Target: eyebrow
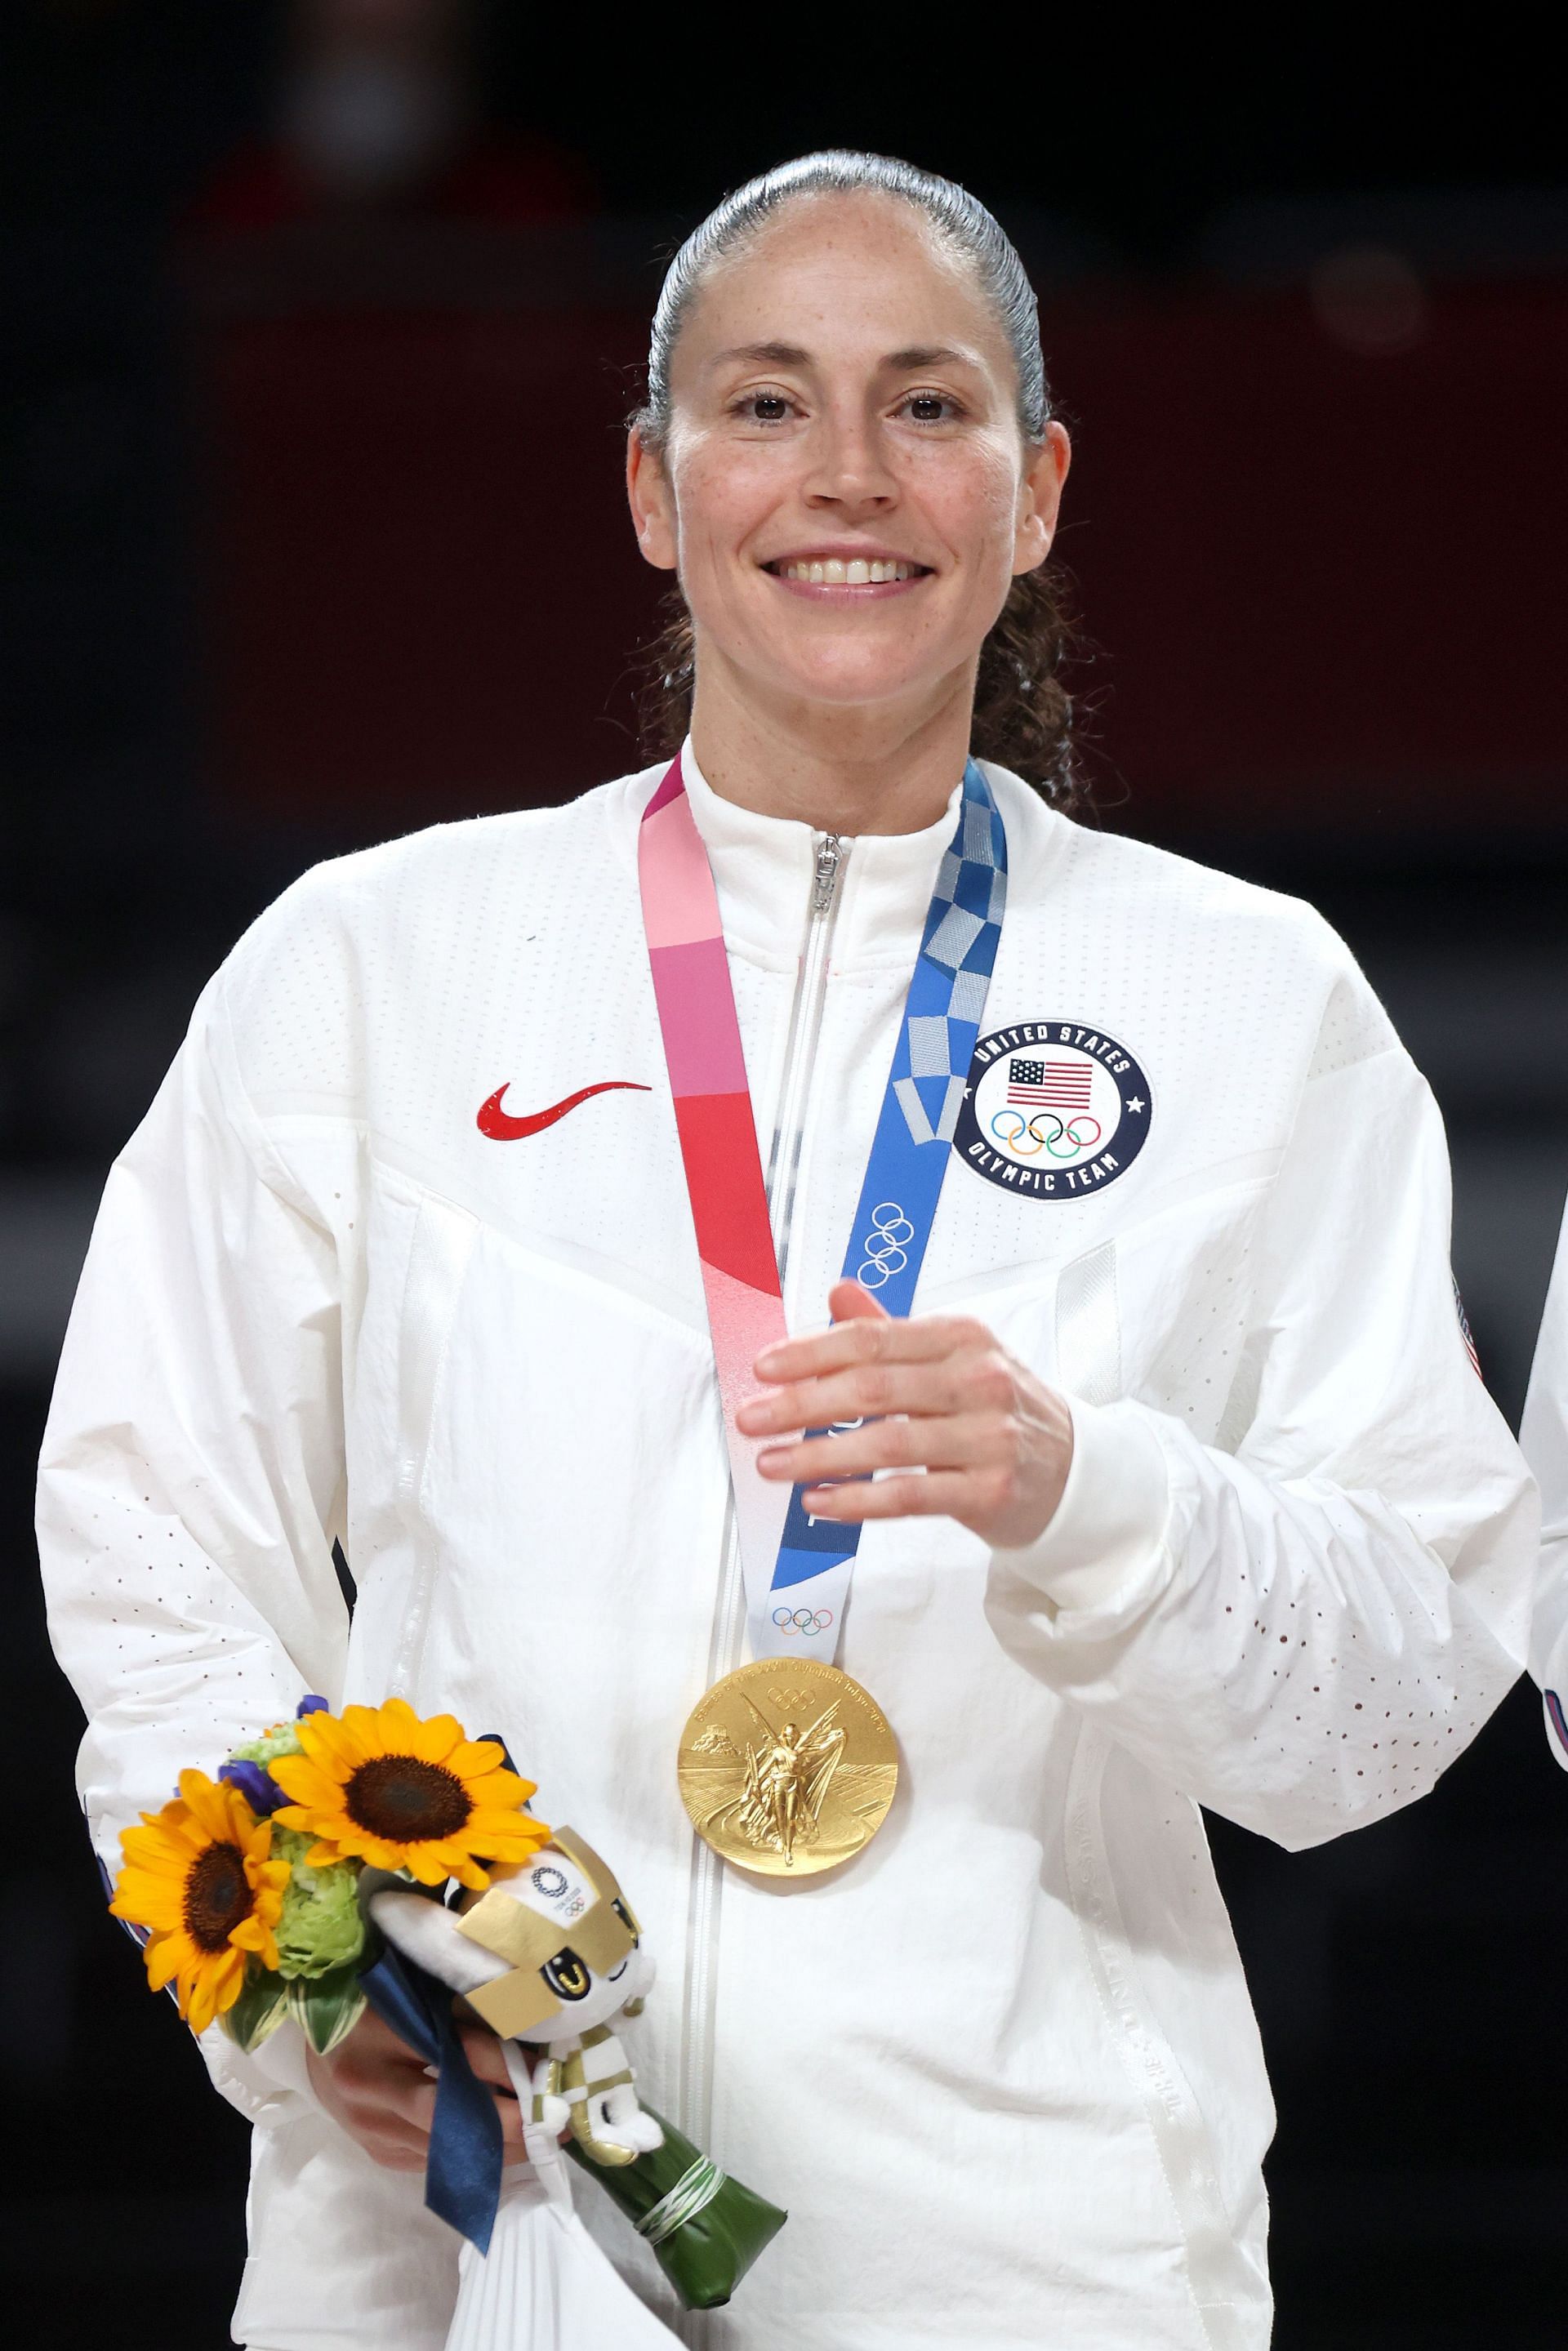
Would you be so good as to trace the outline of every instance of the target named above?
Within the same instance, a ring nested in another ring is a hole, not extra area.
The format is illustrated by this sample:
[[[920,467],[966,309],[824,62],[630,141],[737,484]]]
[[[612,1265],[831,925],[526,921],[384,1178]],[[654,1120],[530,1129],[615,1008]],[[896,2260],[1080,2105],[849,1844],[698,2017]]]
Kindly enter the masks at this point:
[[[810,364],[810,355],[804,348],[779,341],[765,341],[730,348],[715,355],[710,364],[715,368],[736,362],[756,363],[783,367],[804,367]],[[957,347],[918,345],[886,353],[879,362],[879,366],[898,371],[956,363],[979,365],[977,354]]]

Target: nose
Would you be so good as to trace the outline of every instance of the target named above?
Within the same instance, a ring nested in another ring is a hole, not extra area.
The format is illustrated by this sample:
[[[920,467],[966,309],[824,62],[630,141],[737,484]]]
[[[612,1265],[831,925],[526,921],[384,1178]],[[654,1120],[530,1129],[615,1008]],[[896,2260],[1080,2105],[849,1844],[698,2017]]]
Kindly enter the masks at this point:
[[[831,510],[851,519],[885,511],[898,500],[898,487],[877,421],[857,411],[830,410],[819,419],[812,439],[811,460],[802,491],[808,503],[820,510]]]

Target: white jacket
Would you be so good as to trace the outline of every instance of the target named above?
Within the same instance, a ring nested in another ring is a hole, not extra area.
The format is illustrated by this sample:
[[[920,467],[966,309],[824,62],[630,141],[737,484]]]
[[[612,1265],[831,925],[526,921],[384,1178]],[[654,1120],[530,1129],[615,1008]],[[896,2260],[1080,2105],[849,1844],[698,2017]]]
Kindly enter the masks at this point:
[[[1521,1442],[1540,1485],[1542,1514],[1542,1544],[1529,1660],[1533,1678],[1568,1710],[1568,1217],[1565,1214],[1521,1425]],[[1550,1704],[1544,1710],[1549,1743],[1558,1761],[1568,1769],[1568,1716],[1553,1722]]]
[[[1510,1687],[1522,1660],[1536,1530],[1530,1479],[1465,1354],[1448,1273],[1448,1176],[1437,1110],[1347,950],[1307,907],[1051,813],[1015,777],[993,768],[1012,876],[985,1034],[1121,1069],[1120,1146],[1046,1194],[955,1156],[917,1304],[973,1313],[1072,1399],[1077,1451],[1057,1519],[1030,1552],[1001,1555],[945,1520],[872,1525],[862,1548],[840,1660],[885,1708],[903,1747],[900,1798],[875,1845],[845,1872],[789,1891],[695,1865],[674,1759],[688,1708],[737,1654],[722,1435],[699,1275],[641,926],[634,842],[653,770],[550,810],[444,826],[317,869],[262,916],[211,984],[155,1107],[112,1174],[73,1320],[44,1454],[41,1526],[56,1644],[89,1713],[80,1785],[100,1853],[113,1865],[119,1826],[312,1688],[336,1702],[407,1696],[507,1739],[547,1818],[567,1820],[609,1857],[643,1919],[662,1975],[636,2043],[645,2092],[791,2219],[730,2307],[690,2336],[730,2351],[1261,2350],[1270,2334],[1261,2162],[1273,2119],[1255,2027],[1197,1807],[1300,1848],[1391,1812],[1427,1790]],[[216,2042],[214,2070],[259,2122],[241,2338],[281,2351],[440,2343],[457,2250],[410,2178],[376,2171],[315,2109],[287,2045],[249,2063]],[[916,835],[856,841],[843,862],[785,1259],[791,1325],[820,1324],[836,1276],[948,819]],[[720,802],[688,764],[687,788],[715,867],[766,1162],[786,1069],[814,861],[810,829]],[[480,1133],[476,1113],[505,1081],[517,1116],[605,1081],[632,1081],[509,1143]],[[662,2311],[652,2262],[590,2185],[578,2199],[613,2256]],[[330,1557],[339,1535],[359,1589],[351,1625]]]

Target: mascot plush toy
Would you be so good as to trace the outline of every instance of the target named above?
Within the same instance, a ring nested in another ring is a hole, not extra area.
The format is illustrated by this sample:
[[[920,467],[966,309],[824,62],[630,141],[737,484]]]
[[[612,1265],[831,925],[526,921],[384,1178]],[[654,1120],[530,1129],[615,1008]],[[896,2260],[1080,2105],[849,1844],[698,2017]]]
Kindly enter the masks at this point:
[[[490,1866],[491,1886],[449,1908],[400,1879],[367,1873],[361,1890],[377,1927],[405,1958],[451,1989],[497,2034],[521,2111],[531,2174],[508,2172],[487,2253],[465,2244],[447,2351],[635,2351],[675,2339],[601,2252],[575,2211],[568,2149],[581,2168],[597,2170],[689,2307],[722,2302],[785,2216],[716,2168],[641,2105],[616,2022],[641,2012],[655,1974],[635,1917],[608,1866],[570,1829],[555,1829],[550,1844],[514,1866]],[[645,2159],[663,2150],[664,2175]]]
[[[551,1845],[513,1868],[492,1867],[490,1889],[454,1912],[409,1889],[383,1886],[368,1903],[378,1927],[408,1956],[459,1992],[499,2037],[523,2114],[525,2141],[530,2159],[556,2201],[571,2201],[559,2138],[567,2131],[592,2162],[613,2168],[663,2145],[663,2126],[638,2104],[633,2075],[612,2021],[641,2012],[655,1975],[635,1917],[606,1865],[569,1829],[557,1829]]]

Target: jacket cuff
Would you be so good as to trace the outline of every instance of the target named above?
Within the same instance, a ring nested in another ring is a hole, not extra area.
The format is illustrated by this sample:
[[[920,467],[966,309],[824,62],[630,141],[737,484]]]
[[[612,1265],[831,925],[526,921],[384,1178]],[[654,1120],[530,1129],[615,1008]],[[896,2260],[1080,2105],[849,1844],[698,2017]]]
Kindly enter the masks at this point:
[[[1058,1508],[1041,1535],[1030,1546],[993,1552],[995,1565],[1037,1587],[1058,1610],[1078,1613],[1105,1608],[1152,1563],[1162,1544],[1170,1509],[1169,1479],[1163,1448],[1140,1407],[1128,1400],[1099,1407],[1068,1396],[1075,1439],[1069,1476]]]
[[[272,2128],[293,2121],[308,2112],[323,2113],[308,2072],[303,2031],[292,2018],[286,2019],[256,2049],[243,2053],[214,2022],[197,2041],[214,2087],[256,2126]]]

